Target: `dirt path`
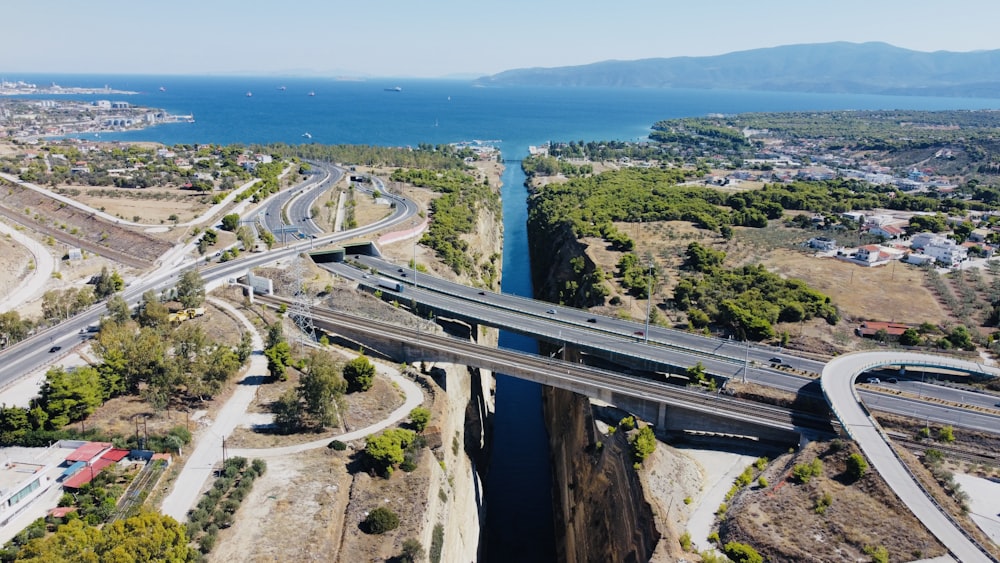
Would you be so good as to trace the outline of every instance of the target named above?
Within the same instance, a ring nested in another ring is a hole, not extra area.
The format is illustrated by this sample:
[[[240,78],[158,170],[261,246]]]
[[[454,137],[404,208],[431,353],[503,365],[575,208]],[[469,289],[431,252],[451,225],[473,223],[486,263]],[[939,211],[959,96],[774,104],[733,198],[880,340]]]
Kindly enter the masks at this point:
[[[211,299],[212,304],[225,309],[240,319],[253,338],[253,353],[245,376],[226,404],[220,409],[213,424],[202,432],[194,449],[174,483],[174,488],[161,504],[161,512],[183,522],[189,509],[194,506],[215,465],[222,459],[222,440],[231,434],[244,418],[259,386],[267,376],[267,361],[263,354],[263,340],[253,324],[235,307],[221,300]],[[327,436],[310,442],[283,447],[266,449],[227,449],[227,455],[251,458],[274,458],[324,447],[334,438],[344,441],[355,440],[380,431],[404,419],[412,409],[422,404],[424,399],[423,393],[415,383],[399,374],[396,370],[376,363],[376,368],[379,373],[391,379],[406,395],[406,401],[386,418],[364,428],[343,434]]]
[[[47,249],[40,243],[11,227],[4,222],[0,222],[0,232],[22,245],[32,254],[34,262],[34,268],[30,269],[27,277],[4,292],[4,294],[0,300],[0,311],[7,311],[15,309],[24,303],[40,295],[44,292],[46,282],[52,275],[55,270],[55,260]]]

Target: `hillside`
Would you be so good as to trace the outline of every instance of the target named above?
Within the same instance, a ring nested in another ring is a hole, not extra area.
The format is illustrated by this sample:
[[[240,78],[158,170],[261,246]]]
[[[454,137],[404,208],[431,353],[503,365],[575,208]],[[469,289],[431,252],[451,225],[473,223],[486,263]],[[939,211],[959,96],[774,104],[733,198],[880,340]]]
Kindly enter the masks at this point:
[[[720,89],[837,93],[993,97],[1000,87],[1000,50],[969,52],[918,52],[876,42],[862,43],[836,42],[832,43],[792,45],[735,52],[717,56],[656,58],[627,61],[604,61],[580,66],[514,69],[476,80],[479,85],[513,86],[524,85],[559,86],[664,88]]]

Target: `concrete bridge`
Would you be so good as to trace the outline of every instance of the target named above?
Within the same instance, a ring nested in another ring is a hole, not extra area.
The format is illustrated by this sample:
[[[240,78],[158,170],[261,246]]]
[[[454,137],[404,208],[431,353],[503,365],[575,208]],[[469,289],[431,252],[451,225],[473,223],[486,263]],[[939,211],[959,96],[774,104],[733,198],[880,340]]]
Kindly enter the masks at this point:
[[[484,369],[567,390],[617,406],[653,423],[660,431],[736,436],[783,446],[796,445],[804,440],[833,436],[835,432],[828,418],[807,415],[787,409],[738,400],[724,394],[677,386],[538,355],[486,346],[464,339],[425,332],[313,306],[313,326],[401,362],[438,361]],[[267,297],[259,300],[275,303],[285,302],[279,298]]]

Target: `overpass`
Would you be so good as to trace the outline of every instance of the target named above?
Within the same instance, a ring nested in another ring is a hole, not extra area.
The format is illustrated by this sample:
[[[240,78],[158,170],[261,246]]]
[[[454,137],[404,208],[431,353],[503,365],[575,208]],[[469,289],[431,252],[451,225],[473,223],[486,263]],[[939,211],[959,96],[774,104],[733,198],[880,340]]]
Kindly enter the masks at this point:
[[[964,562],[985,562],[994,561],[921,487],[889,443],[888,438],[862,402],[854,383],[858,376],[869,370],[889,366],[922,366],[969,373],[980,373],[984,369],[982,365],[953,358],[915,353],[886,351],[847,354],[833,359],[822,369],[821,384],[826,399],[848,435],[857,442],[871,464],[900,499],[955,557]]]
[[[487,346],[459,338],[434,334],[319,307],[312,307],[313,325],[398,360],[409,362],[440,361],[484,369],[570,391],[617,406],[653,423],[660,429],[675,432],[697,432],[738,436],[782,445],[799,444],[803,440],[830,437],[835,433],[828,418],[804,414],[788,409],[743,401],[723,394],[688,388],[545,356]],[[267,295],[257,299],[275,305],[289,302],[282,298]]]

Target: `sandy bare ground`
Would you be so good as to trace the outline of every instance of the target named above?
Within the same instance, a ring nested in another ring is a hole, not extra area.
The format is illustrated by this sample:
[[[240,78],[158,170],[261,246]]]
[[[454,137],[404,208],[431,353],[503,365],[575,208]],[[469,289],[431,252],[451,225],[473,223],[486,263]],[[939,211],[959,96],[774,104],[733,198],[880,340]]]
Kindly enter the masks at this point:
[[[68,195],[77,201],[95,209],[102,210],[111,215],[129,221],[140,223],[169,225],[174,222],[170,217],[175,214],[180,222],[188,222],[209,209],[211,205],[211,194],[205,195],[189,190],[154,188],[138,190],[110,187],[97,187],[73,185],[62,185],[57,189],[75,192]]]

